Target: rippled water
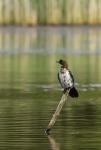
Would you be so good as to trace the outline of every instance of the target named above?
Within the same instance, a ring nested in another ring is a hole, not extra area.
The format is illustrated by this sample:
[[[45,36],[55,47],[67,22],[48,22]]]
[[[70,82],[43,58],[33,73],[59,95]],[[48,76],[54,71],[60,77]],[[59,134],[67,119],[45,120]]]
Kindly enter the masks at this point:
[[[11,28],[0,29],[1,36],[0,39],[0,150],[19,150],[17,149],[26,150],[43,150],[90,150],[100,150],[101,144],[101,70],[100,39],[100,35],[101,29],[99,28],[57,28],[37,28],[31,29],[13,28],[9,27]],[[75,76],[76,87],[78,88],[80,96],[78,99],[73,99],[69,97],[54,127],[50,136],[46,136],[44,130],[47,126],[61,98],[62,94],[62,90],[58,82],[57,78],[57,74],[59,67],[56,63],[56,60],[60,58],[64,58],[68,60],[70,68]],[[49,51],[51,45],[52,52]],[[60,46],[59,53],[57,51]],[[89,51],[86,50],[87,46]],[[69,42],[73,40],[73,43]],[[46,38],[49,36],[49,39]],[[71,32],[73,35],[72,37]]]

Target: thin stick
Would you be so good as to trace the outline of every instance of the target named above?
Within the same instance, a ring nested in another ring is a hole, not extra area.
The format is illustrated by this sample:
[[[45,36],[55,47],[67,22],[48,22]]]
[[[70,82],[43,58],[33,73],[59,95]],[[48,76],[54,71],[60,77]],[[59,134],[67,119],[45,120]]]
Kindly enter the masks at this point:
[[[63,106],[65,103],[67,99],[67,95],[68,96],[66,92],[65,94],[63,94],[59,103],[54,114],[53,114],[52,118],[49,123],[48,125],[48,129],[51,129],[54,125],[58,117],[59,116]]]

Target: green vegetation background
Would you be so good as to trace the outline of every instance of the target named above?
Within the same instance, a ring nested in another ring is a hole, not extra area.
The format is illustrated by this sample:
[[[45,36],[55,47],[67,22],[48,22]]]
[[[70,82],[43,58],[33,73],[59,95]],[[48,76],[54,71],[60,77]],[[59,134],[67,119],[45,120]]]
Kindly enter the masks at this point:
[[[3,25],[13,24],[22,25],[57,25],[83,24],[101,24],[101,0],[58,0],[0,0],[0,24]]]

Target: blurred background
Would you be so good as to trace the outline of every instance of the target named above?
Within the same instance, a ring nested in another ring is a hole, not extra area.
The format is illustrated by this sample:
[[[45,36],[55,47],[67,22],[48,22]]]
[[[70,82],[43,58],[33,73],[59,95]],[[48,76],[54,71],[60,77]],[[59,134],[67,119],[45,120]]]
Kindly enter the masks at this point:
[[[101,22],[101,0],[58,0],[0,0],[0,24],[6,25],[10,24],[21,25],[38,25],[42,24],[46,25],[52,24],[50,25],[69,24],[100,24]]]
[[[101,0],[27,0],[0,0],[0,150],[26,150],[40,150],[44,149],[51,150],[85,150],[89,149],[96,150],[100,150],[101,146],[101,71],[101,41],[100,43],[101,35]],[[56,107],[60,100],[62,95],[62,90],[57,79],[57,73],[59,69],[59,65],[55,62],[61,58],[67,60],[69,67],[75,78],[75,83],[80,95],[78,99],[69,98],[60,115],[52,132],[52,136],[47,138],[44,131],[48,124]]]

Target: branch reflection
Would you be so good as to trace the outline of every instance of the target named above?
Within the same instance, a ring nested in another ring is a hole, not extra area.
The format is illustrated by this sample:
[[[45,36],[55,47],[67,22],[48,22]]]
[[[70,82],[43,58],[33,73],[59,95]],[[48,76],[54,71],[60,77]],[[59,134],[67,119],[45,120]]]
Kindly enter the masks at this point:
[[[60,150],[60,146],[59,145],[52,136],[49,135],[48,138],[49,141],[51,146],[52,150]]]

